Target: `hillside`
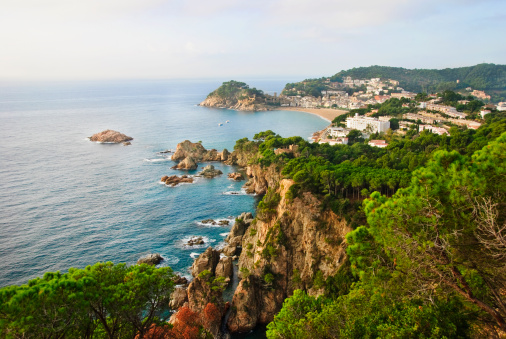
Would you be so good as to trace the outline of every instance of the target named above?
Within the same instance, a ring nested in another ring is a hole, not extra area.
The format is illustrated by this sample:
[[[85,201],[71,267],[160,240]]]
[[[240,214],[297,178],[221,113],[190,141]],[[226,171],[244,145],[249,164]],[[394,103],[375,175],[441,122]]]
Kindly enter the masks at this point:
[[[201,106],[222,108],[226,108],[238,110],[250,111],[269,110],[266,106],[267,102],[267,97],[262,91],[255,88],[251,88],[245,83],[232,80],[228,82],[225,82],[218,88],[209,94],[205,100],[199,104]]]
[[[464,89],[470,87],[474,89],[483,90],[493,96],[492,101],[503,101],[506,97],[506,65],[484,64],[479,64],[474,66],[455,68],[448,68],[440,70],[434,69],[407,69],[398,67],[375,66],[354,68],[349,70],[342,71],[329,78],[333,82],[342,82],[342,77],[349,76],[353,78],[362,79],[377,78],[397,80],[404,89],[413,92],[437,92],[445,90],[455,90]]]

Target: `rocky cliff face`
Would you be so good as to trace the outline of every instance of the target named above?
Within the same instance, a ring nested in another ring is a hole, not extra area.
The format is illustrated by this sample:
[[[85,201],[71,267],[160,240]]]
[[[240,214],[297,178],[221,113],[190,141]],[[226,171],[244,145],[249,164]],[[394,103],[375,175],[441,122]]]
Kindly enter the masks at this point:
[[[239,277],[242,278],[234,295],[231,313],[227,323],[231,332],[244,332],[250,330],[260,323],[267,323],[273,320],[274,315],[281,309],[284,299],[292,294],[295,289],[304,289],[311,295],[321,295],[324,291],[321,281],[337,273],[345,258],[344,236],[350,230],[346,222],[330,211],[321,212],[319,200],[307,192],[291,201],[287,199],[286,194],[293,183],[291,180],[284,179],[277,182],[276,192],[281,199],[274,214],[259,220],[259,215],[246,232],[242,240],[242,252],[239,259]],[[252,185],[258,192],[262,192],[276,182],[279,176],[273,169],[252,169],[253,178],[260,178],[262,182]]]
[[[253,97],[249,98],[242,99],[232,98],[224,98],[214,95],[209,95],[204,101],[200,103],[200,106],[210,107],[225,108],[242,111],[265,111],[270,109],[262,102]]]

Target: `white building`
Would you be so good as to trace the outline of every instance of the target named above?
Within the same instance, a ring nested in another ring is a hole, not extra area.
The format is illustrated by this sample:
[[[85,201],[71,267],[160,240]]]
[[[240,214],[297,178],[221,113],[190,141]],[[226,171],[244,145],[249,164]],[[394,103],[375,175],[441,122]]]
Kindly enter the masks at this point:
[[[499,111],[506,111],[506,102],[500,102],[499,104],[498,102],[497,109]]]
[[[332,145],[336,145],[340,144],[347,145],[348,143],[348,138],[338,138],[336,139],[329,139],[323,140],[323,139],[319,141],[319,144],[322,144],[327,143],[332,146]]]
[[[390,127],[390,121],[380,121],[376,118],[359,116],[357,113],[354,117],[348,117],[346,120],[346,124],[347,128],[352,129],[356,129],[362,131],[369,129],[371,133],[382,132],[387,131]]]
[[[368,145],[374,147],[384,148],[388,146],[388,142],[387,144],[385,140],[372,140],[368,142]]]
[[[491,111],[489,110],[482,110],[481,109],[480,114],[482,118],[483,119],[485,118],[483,117],[487,114],[491,113]]]
[[[328,131],[329,135],[333,137],[334,138],[345,138],[349,133],[350,131],[351,130],[340,127],[330,127]]]
[[[419,128],[419,132],[423,131],[424,130],[428,130],[435,134],[442,135],[446,134],[447,135],[449,134],[447,130],[443,128],[430,125],[420,125]]]

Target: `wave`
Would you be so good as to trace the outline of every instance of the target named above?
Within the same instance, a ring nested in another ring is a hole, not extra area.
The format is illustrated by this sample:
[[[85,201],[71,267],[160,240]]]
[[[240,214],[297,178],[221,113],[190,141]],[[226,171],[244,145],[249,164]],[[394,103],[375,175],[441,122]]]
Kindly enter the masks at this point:
[[[148,162],[158,162],[169,161],[172,159],[168,158],[158,158],[154,159],[143,159],[143,161]]]
[[[254,193],[247,193],[245,189],[243,188],[242,187],[240,191],[228,191],[221,193],[224,195],[235,195],[242,196],[246,195],[251,196],[255,196],[258,194]]]
[[[198,249],[205,248],[209,247],[209,245],[216,242],[217,241],[216,239],[212,239],[206,236],[192,235],[194,236],[189,236],[182,238],[179,242],[179,246],[177,247],[184,249]],[[188,245],[188,243],[191,239],[195,239],[193,238],[201,238],[205,242],[202,244],[198,245],[196,244],[192,245]]]
[[[191,258],[196,259],[200,254],[201,253],[192,252],[190,255]]]
[[[229,235],[229,232],[225,233],[221,233],[218,235],[225,237]]]
[[[210,219],[208,220],[213,220],[215,224],[209,223],[196,222],[196,224],[200,226],[216,228],[232,226],[235,222],[235,217],[230,216],[227,218],[214,219]],[[224,224],[220,225],[219,222],[221,221],[228,221],[228,224]]]

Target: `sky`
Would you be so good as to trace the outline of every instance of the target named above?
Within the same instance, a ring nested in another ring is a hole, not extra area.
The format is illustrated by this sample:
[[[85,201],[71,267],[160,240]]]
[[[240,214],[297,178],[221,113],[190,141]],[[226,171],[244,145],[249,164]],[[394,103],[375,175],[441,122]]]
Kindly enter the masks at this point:
[[[105,0],[0,0],[0,80],[49,80],[227,78],[236,79],[258,77],[284,78],[330,76],[344,69],[371,65],[394,66],[409,68],[440,68],[469,66],[481,63],[506,64],[506,0],[347,0]]]

